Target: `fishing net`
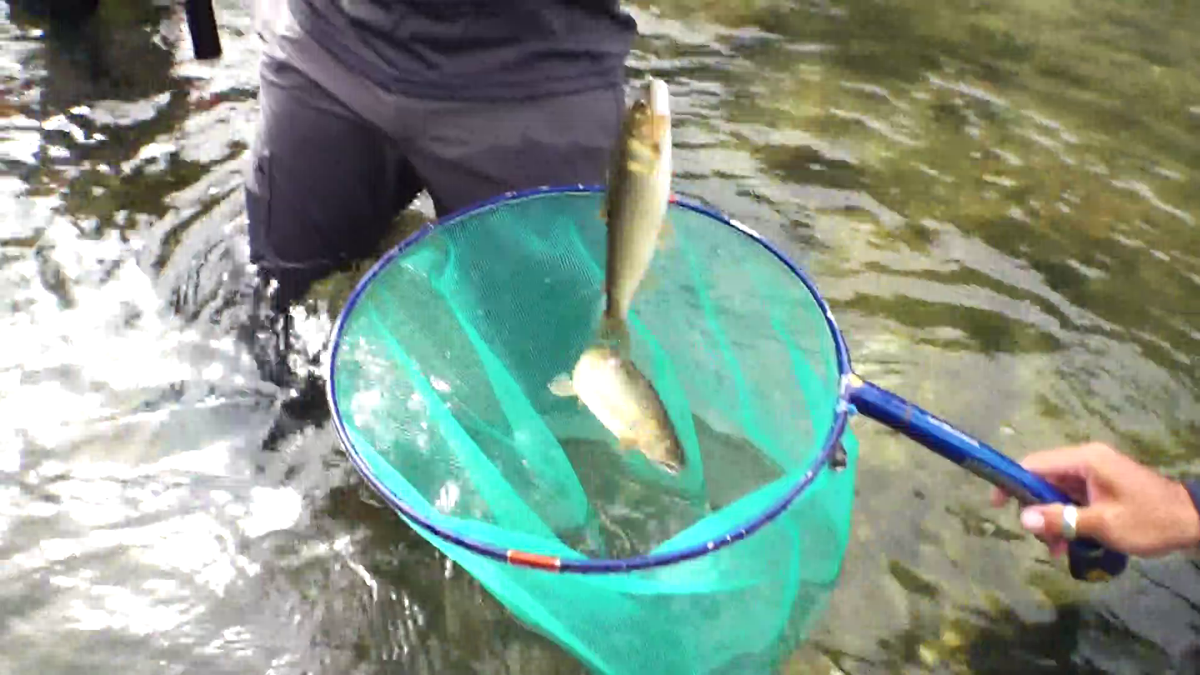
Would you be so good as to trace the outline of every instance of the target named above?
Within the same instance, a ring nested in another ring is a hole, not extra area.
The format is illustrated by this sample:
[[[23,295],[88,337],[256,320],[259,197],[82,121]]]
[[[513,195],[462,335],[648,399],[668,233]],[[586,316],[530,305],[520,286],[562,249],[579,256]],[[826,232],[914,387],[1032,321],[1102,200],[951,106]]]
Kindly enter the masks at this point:
[[[769,673],[777,669],[817,620],[839,573],[848,538],[857,448],[838,406],[838,355],[823,309],[785,261],[747,232],[702,207],[675,201],[668,210],[670,227],[630,312],[631,357],[657,388],[684,447],[686,464],[677,476],[662,471],[635,450],[622,451],[614,438],[577,399],[555,395],[549,384],[568,371],[596,336],[603,304],[606,226],[601,219],[603,191],[578,187],[511,195],[429,226],[380,261],[362,281],[339,318],[330,366],[329,391],[336,427],[347,452],[367,480],[421,535],[475,577],[520,620],[564,647],[596,673]]]

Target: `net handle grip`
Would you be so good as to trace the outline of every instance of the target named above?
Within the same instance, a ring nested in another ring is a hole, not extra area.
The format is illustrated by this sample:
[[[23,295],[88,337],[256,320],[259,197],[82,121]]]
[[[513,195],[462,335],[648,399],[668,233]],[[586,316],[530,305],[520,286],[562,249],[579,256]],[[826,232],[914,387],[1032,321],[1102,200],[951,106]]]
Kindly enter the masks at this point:
[[[1070,498],[1044,479],[1034,474],[997,450],[902,398],[856,376],[850,376],[848,400],[862,414],[893,429],[1009,493],[1025,504],[1042,503],[1074,504]],[[1090,582],[1106,581],[1120,575],[1127,567],[1128,555],[1105,548],[1093,539],[1079,538],[1069,543],[1068,554],[1069,571],[1074,579]]]

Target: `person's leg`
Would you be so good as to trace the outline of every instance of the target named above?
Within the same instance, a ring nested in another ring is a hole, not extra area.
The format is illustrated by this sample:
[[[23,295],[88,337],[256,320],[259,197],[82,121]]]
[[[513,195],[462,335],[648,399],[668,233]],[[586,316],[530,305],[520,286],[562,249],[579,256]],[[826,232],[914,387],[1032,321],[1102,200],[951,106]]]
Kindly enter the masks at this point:
[[[427,187],[440,216],[508,192],[545,186],[606,183],[610,151],[616,142],[625,105],[624,90],[620,86],[604,89],[524,101],[482,104],[457,102],[406,102],[422,119],[421,134],[405,144],[406,152]]]
[[[413,200],[422,187],[413,170],[387,135],[355,114],[290,63],[269,56],[262,62],[260,96],[261,118],[246,187],[251,259],[262,272],[279,284],[275,305],[283,308],[305,293],[313,282],[345,264],[372,252],[398,211]]]

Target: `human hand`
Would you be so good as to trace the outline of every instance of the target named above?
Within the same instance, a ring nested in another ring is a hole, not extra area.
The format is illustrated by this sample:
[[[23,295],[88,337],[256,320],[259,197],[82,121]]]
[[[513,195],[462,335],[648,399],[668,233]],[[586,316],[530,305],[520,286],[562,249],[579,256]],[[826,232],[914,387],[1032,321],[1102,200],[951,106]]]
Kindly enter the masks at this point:
[[[1200,515],[1183,484],[1160,474],[1104,444],[1093,443],[1031,453],[1020,462],[1023,467],[1047,480],[1079,504],[1076,526],[1077,537],[1094,539],[1112,550],[1143,557],[1155,557],[1200,544]],[[1025,505],[1020,518],[1022,526],[1047,544],[1055,557],[1067,552],[1068,542],[1062,536],[1063,504]],[[992,504],[999,508],[1010,496],[998,489],[993,489]]]

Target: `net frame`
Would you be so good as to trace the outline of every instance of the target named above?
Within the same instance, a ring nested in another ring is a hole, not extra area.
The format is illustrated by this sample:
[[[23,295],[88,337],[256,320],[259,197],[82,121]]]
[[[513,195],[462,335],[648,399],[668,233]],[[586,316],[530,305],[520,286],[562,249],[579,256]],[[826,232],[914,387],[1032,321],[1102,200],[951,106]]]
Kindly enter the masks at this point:
[[[829,469],[854,410],[848,396],[853,376],[848,348],[830,308],[809,276],[778,247],[749,227],[700,201],[673,194],[670,200],[673,205],[689,210],[735,230],[773,254],[805,287],[820,310],[832,339],[837,366],[838,386],[833,422],[819,451],[793,486],[781,497],[761,512],[722,534],[693,545],[670,551],[620,558],[567,558],[496,546],[455,532],[432,522],[393,491],[374,473],[365,457],[356,448],[342,419],[335,385],[338,353],[346,321],[373,279],[395,259],[433,234],[455,225],[479,212],[517,200],[563,193],[586,194],[605,193],[606,186],[576,184],[564,186],[548,186],[507,192],[426,223],[381,257],[358,281],[344,305],[332,330],[332,344],[326,369],[326,393],[335,432],[351,463],[372,489],[391,507],[430,534],[495,561],[553,572],[607,574],[663,567],[704,556],[746,538],[770,523],[789,508],[823,471]]]

